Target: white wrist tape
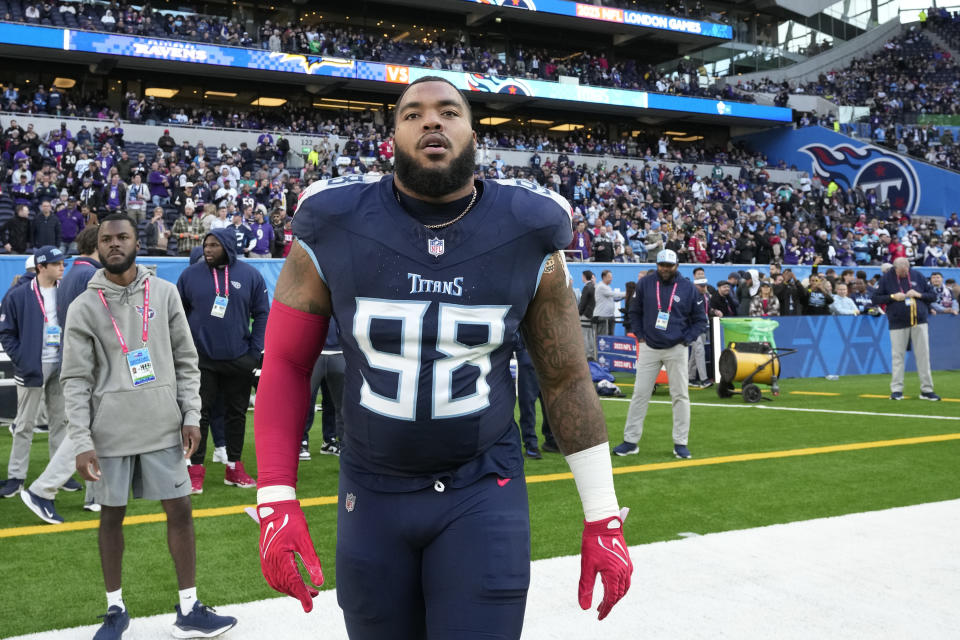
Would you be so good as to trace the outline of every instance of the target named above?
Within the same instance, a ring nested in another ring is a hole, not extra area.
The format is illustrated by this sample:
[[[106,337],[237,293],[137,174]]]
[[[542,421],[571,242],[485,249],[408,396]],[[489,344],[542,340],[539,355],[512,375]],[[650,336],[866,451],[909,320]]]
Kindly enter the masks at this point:
[[[603,443],[565,457],[573,474],[577,489],[580,495],[586,522],[592,522],[619,515],[620,511],[614,488],[610,451],[607,443]]]
[[[258,505],[270,502],[276,502],[290,500],[296,500],[296,495],[295,490],[292,486],[278,485],[261,488],[257,489],[257,503]]]

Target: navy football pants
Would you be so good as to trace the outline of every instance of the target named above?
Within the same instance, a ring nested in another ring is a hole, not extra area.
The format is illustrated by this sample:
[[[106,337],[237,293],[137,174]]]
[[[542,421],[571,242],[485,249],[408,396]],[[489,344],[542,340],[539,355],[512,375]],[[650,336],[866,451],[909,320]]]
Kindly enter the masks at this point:
[[[336,588],[350,640],[428,640],[515,639],[520,637],[530,577],[530,529],[526,487],[523,476],[505,482],[492,474],[463,489],[431,487],[411,493],[382,493],[367,489],[351,479],[341,466],[338,511],[338,540],[336,558]]]

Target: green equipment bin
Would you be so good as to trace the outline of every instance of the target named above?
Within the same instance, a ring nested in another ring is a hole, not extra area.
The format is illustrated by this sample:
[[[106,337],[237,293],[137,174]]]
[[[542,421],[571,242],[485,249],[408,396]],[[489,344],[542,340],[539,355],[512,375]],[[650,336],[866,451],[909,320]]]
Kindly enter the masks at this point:
[[[722,339],[724,348],[732,342],[742,343],[747,342],[767,342],[772,347],[776,348],[774,337],[774,330],[780,325],[777,321],[766,318],[751,317],[747,318],[738,318],[721,318],[720,320],[723,331]]]

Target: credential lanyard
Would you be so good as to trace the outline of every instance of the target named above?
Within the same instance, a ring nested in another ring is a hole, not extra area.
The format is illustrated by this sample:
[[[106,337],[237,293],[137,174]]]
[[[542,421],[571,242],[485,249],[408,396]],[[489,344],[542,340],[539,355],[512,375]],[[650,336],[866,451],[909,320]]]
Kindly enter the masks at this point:
[[[228,264],[225,268],[225,273],[224,296],[222,297],[229,298],[229,268]],[[220,295],[220,289],[218,280],[217,271],[215,268],[211,268],[212,273],[215,285],[215,293],[218,298]]]
[[[671,312],[674,296],[678,283],[676,281],[671,292],[667,311],[668,315]],[[657,290],[656,288],[657,298],[658,312],[663,310],[662,309],[660,297],[660,282],[658,278],[657,283]]]
[[[32,283],[32,287],[34,291],[40,308],[44,318],[44,323],[48,324],[49,322],[44,303],[40,294],[36,279],[34,279]]]
[[[126,342],[109,307],[102,290],[98,290],[98,294],[110,317],[114,329],[124,355],[128,354],[129,350]],[[148,338],[149,308],[149,277],[145,282],[143,313],[142,343],[146,345]]]

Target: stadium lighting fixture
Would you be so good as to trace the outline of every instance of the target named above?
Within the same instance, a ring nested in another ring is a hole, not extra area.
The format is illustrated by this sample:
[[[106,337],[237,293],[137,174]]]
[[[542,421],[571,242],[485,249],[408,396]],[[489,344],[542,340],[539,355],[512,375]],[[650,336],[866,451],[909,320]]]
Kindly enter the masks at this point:
[[[250,103],[252,106],[269,107],[277,107],[285,104],[287,100],[281,98],[261,97],[256,99]]]
[[[179,93],[179,89],[174,89],[154,87],[150,87],[145,90],[145,95],[149,97],[163,98],[166,99],[172,98]]]
[[[685,137],[676,137],[672,140],[680,142],[688,142],[699,141],[705,138],[702,136],[693,135]]]
[[[529,119],[527,122],[531,124],[544,125],[550,125],[554,123],[555,122],[551,120]]]
[[[207,97],[220,97],[235,98],[238,94],[234,92],[210,91],[205,91],[204,96]]]
[[[559,131],[564,132],[575,131],[584,128],[585,125],[581,124],[571,124],[562,124],[551,127],[549,130],[554,131]]]
[[[504,123],[511,121],[511,118],[497,117],[488,117],[480,119],[479,123],[482,125],[491,126],[497,126]]]
[[[663,132],[667,135],[678,136],[683,136],[687,135],[686,132],[670,131]]]
[[[70,89],[76,85],[76,80],[71,78],[56,77],[52,84],[59,89]]]

